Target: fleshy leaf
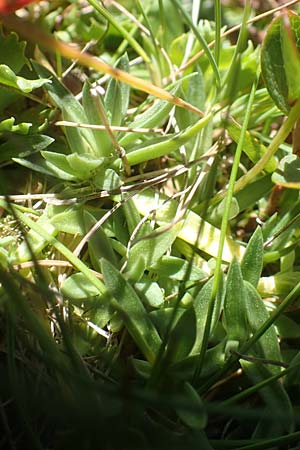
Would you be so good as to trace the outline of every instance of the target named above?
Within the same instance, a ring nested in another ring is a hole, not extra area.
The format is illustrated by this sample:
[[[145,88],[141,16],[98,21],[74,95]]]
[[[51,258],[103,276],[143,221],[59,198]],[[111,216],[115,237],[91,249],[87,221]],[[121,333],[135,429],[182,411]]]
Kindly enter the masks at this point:
[[[265,417],[262,418],[256,431],[255,438],[264,437],[262,438],[280,436],[286,433],[291,433],[294,429],[294,414],[290,399],[281,382],[276,380],[259,390],[259,393],[266,404]],[[272,373],[264,365],[241,360],[241,364],[246,375],[246,376],[250,378],[253,385],[257,384],[271,377]],[[272,421],[270,421],[270,416],[272,417]],[[261,436],[257,434],[261,432]]]
[[[263,301],[253,285],[245,281],[246,299],[246,307],[248,320],[252,333],[256,332],[269,318],[269,314]],[[272,325],[260,338],[258,342],[257,348],[259,352],[259,356],[270,360],[281,361],[281,355],[274,325]],[[274,373],[278,373],[279,367],[274,365],[269,367]]]
[[[146,238],[141,240],[134,245],[130,252],[125,274],[129,278],[138,281],[142,275],[145,269],[147,269],[157,262],[165,253],[169,249],[176,238],[182,226],[181,222],[174,225],[169,229],[163,229],[166,227],[161,227],[155,230],[151,239]]]
[[[216,257],[218,252],[220,237],[220,230],[202,219],[200,216],[192,211],[188,211],[185,217],[184,223],[177,236],[184,241],[196,246],[196,247],[210,255]],[[163,225],[171,223],[175,216],[178,209],[178,203],[174,200],[170,200],[166,203],[167,197],[163,195],[157,200],[152,190],[148,190],[136,195],[133,200],[139,212],[144,215],[154,210],[156,211],[155,216],[156,220],[159,225]],[[222,258],[225,261],[231,261],[235,254],[239,259],[243,255],[245,248],[229,237],[226,237]]]
[[[83,95],[82,102],[85,113],[89,123],[95,125],[103,125],[99,112],[98,107],[98,101],[102,106],[104,110],[103,100],[101,95],[97,90],[97,93],[94,89],[94,96],[91,92],[92,87],[90,83],[86,82],[84,85],[82,93]],[[92,130],[97,147],[98,154],[102,156],[109,156],[113,149],[112,141],[106,130]]]
[[[151,272],[157,272],[158,278],[167,278],[181,281],[184,280],[195,281],[199,281],[206,278],[207,274],[195,265],[189,266],[189,262],[183,259],[177,257],[164,255],[161,259],[158,260],[155,264],[151,266]]]
[[[104,101],[108,117],[109,123],[112,125],[121,125],[124,117],[127,111],[129,100],[130,87],[126,84],[122,83],[115,79],[111,79],[108,85]],[[124,54],[119,60],[116,65],[116,67],[124,71],[128,72],[129,68],[129,62],[127,54]]]
[[[207,416],[202,400],[197,392],[190,383],[186,382],[184,384],[184,392],[186,397],[187,403],[187,408],[183,409],[177,407],[176,409],[177,413],[180,418],[186,425],[192,429],[199,430],[204,429],[207,423]],[[201,448],[207,448],[201,446]]]
[[[79,272],[65,279],[61,287],[61,291],[67,298],[71,298],[73,300],[78,300],[82,301],[88,298],[99,296],[99,291],[93,284],[89,282],[84,274]]]
[[[3,32],[0,30],[0,46],[1,50],[0,55],[0,64],[4,64],[10,67],[11,70],[17,74],[25,64],[26,64],[27,60],[24,54],[26,44],[24,41],[20,42],[18,37],[16,33],[12,32],[8,36],[4,36]]]
[[[300,158],[294,154],[290,154],[281,159],[281,160],[276,171],[272,176],[272,181],[277,185],[292,189],[300,189]]]
[[[199,352],[203,338],[205,326],[207,318],[208,311],[212,293],[213,278],[211,278],[203,287],[199,293],[196,297],[194,301],[194,308],[196,317],[196,321],[197,331],[195,343],[192,352],[193,354]],[[222,286],[218,290],[214,305],[213,314],[212,316],[210,333],[213,332],[219,320],[224,298]]]
[[[104,258],[109,261],[116,266],[116,258],[109,240],[102,228],[103,227],[98,227],[98,229],[93,233],[88,242],[89,256],[90,254],[91,261],[95,270],[99,271],[101,270],[100,263],[101,258]],[[93,215],[87,211],[83,211],[83,217],[84,221],[86,230],[84,231],[88,232],[97,222]]]
[[[246,132],[244,139],[244,143],[243,150],[251,161],[255,163],[264,155],[266,151],[266,147],[248,132]],[[241,126],[236,122],[232,120],[225,126],[231,138],[237,143],[239,142],[240,138],[241,130]],[[264,168],[266,172],[271,173],[276,169],[277,165],[277,159],[273,156],[267,163]]]
[[[24,93],[29,93],[38,88],[46,84],[52,82],[48,79],[44,78],[33,80],[22,78],[24,77],[17,76],[9,66],[2,64],[0,66],[0,84],[5,85],[3,86],[11,87],[20,91]]]
[[[300,94],[300,86],[298,81],[300,77],[300,57],[299,50],[296,43],[298,39],[298,31],[300,23],[300,20],[298,16],[290,15],[286,13],[282,13],[281,30],[281,45],[285,72],[287,81],[288,89],[288,103],[293,105],[293,102],[299,98]],[[293,28],[296,24],[297,30],[292,28],[292,21],[293,23]]]
[[[227,332],[227,340],[226,352],[229,350],[237,350],[243,342],[244,343],[248,336],[247,316],[246,309],[246,294],[240,266],[236,258],[234,258],[229,269],[226,282],[226,292],[224,304],[224,316],[225,328]]]
[[[69,90],[48,70],[35,62],[32,62],[33,66],[37,74],[41,77],[48,77],[51,79],[51,83],[46,84],[45,87],[49,95],[57,106],[62,111],[64,120],[80,123],[88,123],[88,120],[81,104]],[[66,127],[65,132],[69,145],[73,153],[89,153],[98,156],[97,147],[92,130],[88,129],[82,129],[74,127]]]
[[[260,278],[258,286],[258,290],[262,296],[286,296],[300,281],[300,272],[294,271],[292,272],[277,272],[274,276],[264,277]]]
[[[300,20],[299,16],[291,12],[286,12],[275,18],[268,28],[262,48],[261,57],[261,63],[262,73],[265,83],[270,95],[278,108],[287,114],[291,106],[299,97],[300,91],[298,80],[300,73],[300,58],[299,54],[300,46],[298,35]]]
[[[147,278],[143,278],[137,283],[135,283],[134,288],[138,293],[141,299],[147,304],[153,308],[157,308],[163,305],[164,301],[164,295],[162,290],[158,284],[152,280]]]
[[[48,136],[42,135],[20,135],[15,133],[7,136],[7,141],[0,146],[0,161],[6,161],[14,158],[23,157],[29,156],[30,154],[38,152],[49,146],[54,140],[54,139]]]
[[[89,154],[80,154],[74,153],[69,155],[65,155],[65,154],[47,151],[44,151],[40,153],[54,171],[56,167],[57,169],[66,173],[66,179],[74,179],[82,180],[86,179],[90,177],[92,172],[97,168],[103,163],[103,158],[98,159]],[[61,177],[59,171],[57,176]]]
[[[31,123],[23,122],[19,124],[15,125],[15,118],[11,117],[0,122],[0,133],[9,131],[15,133],[24,135],[28,134],[29,130],[32,125]]]
[[[166,353],[166,361],[174,363],[181,360],[189,355],[191,351],[195,341],[196,333],[196,320],[195,313],[193,308],[189,308],[181,315],[176,324],[173,328],[170,334],[168,339],[168,343]]]
[[[256,288],[260,278],[263,265],[263,238],[261,228],[257,227],[250,240],[248,244],[244,255],[241,263],[241,267],[243,279],[251,283]]]
[[[131,285],[130,285],[116,268],[106,260],[102,259],[101,263],[104,280],[106,286],[114,298],[111,301],[112,304],[120,314],[128,331],[137,345],[149,362],[154,363],[158,351],[161,344],[161,340],[156,329],[151,321],[143,304]]]

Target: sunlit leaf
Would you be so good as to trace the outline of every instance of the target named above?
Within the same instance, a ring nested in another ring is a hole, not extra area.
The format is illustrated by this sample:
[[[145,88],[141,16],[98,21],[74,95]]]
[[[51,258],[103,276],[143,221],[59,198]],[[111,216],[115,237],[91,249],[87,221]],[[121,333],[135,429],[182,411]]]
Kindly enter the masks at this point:
[[[111,293],[113,297],[111,301],[113,308],[114,306],[123,319],[126,327],[135,342],[149,362],[154,363],[158,350],[161,344],[161,340],[153,324],[149,318],[147,312],[138,296],[131,285],[130,285],[116,268],[107,261],[102,258],[101,266],[105,284],[108,289]]]
[[[260,296],[251,283],[245,282],[246,298],[246,308],[248,321],[252,332],[255,333],[270,317],[265,305]],[[274,325],[272,325],[260,338],[258,342],[259,357],[281,362],[281,355],[277,337]],[[280,367],[273,365],[269,369],[276,373],[280,371]]]
[[[276,171],[272,176],[272,181],[278,185],[283,186],[290,189],[300,189],[300,158],[294,154],[290,154],[281,159],[281,160]]]
[[[300,73],[300,58],[299,54],[300,46],[298,38],[298,30],[300,22],[299,16],[291,12],[286,11],[281,15],[277,16],[268,28],[263,44],[261,56],[261,63],[262,73],[265,83],[270,95],[278,107],[286,114],[292,105],[299,97],[300,92],[297,80]]]
[[[166,230],[165,227],[161,227],[155,230],[151,238],[141,238],[141,240],[134,245],[130,251],[128,261],[125,272],[128,278],[136,281],[142,276],[143,272],[157,262],[165,253],[169,249],[176,238],[182,226],[181,222],[174,225],[170,228]]]
[[[234,258],[230,266],[226,282],[226,293],[224,303],[224,316],[225,328],[227,332],[227,351],[232,350],[237,350],[245,341],[249,335],[248,330],[246,306],[246,294],[240,266],[236,258]]]
[[[256,288],[260,277],[263,266],[263,238],[261,228],[257,226],[257,228],[251,237],[247,247],[241,263],[241,268],[244,281],[245,280],[252,284]]]
[[[34,80],[26,79],[22,77],[16,75],[10,67],[1,63],[0,68],[0,84],[9,87],[13,88],[21,92],[25,93],[29,93],[38,88],[46,84],[52,82],[46,78],[42,78]]]

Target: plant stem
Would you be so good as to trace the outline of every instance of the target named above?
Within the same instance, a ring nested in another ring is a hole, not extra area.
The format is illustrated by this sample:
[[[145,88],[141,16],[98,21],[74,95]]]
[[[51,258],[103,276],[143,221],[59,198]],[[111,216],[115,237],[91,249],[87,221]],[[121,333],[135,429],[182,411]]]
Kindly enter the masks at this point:
[[[208,309],[207,318],[204,331],[202,344],[194,376],[194,381],[197,381],[200,375],[204,361],[211,327],[211,323],[216,296],[220,284],[222,259],[224,246],[229,218],[231,205],[234,189],[235,182],[237,175],[245,137],[256,90],[258,80],[257,78],[253,84],[248,103],[244,121],[241,131],[240,138],[236,151],[230,177],[225,206],[221,226],[221,233],[218,250],[218,254],[217,258],[211,297]]]
[[[243,176],[235,183],[234,189],[234,193],[235,193],[243,189],[246,185],[251,183],[264,169],[267,164],[277,151],[279,146],[283,144],[285,140],[292,130],[296,121],[300,119],[300,98],[291,109],[289,114],[286,120],[282,125],[280,129],[268,147],[265,153],[257,163]],[[215,205],[221,201],[227,194],[227,190],[223,190],[214,196],[209,202],[209,206]],[[207,206],[207,203],[204,204]]]

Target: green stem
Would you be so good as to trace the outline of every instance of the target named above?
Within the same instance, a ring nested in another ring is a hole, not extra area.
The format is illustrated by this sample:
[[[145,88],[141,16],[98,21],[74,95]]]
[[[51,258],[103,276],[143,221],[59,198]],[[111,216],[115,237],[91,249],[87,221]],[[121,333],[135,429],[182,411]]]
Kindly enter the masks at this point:
[[[230,103],[231,98],[235,92],[236,88],[237,77],[240,72],[241,62],[241,56],[244,49],[246,45],[248,32],[247,27],[247,22],[251,12],[252,6],[249,0],[246,0],[242,22],[237,42],[231,62],[230,67],[227,73],[223,82],[223,85],[225,85],[225,91],[224,96],[225,100],[228,98]]]
[[[246,185],[251,183],[256,177],[258,175],[262,172],[269,161],[274,156],[280,145],[282,145],[292,130],[297,120],[300,119],[300,98],[291,109],[286,120],[283,124],[278,132],[268,147],[265,153],[252,169],[251,169],[235,183],[234,192],[235,193],[243,189]],[[215,205],[221,201],[227,194],[227,189],[219,193],[212,198],[209,203],[209,206]],[[207,206],[207,202],[205,205]]]
[[[221,20],[221,1],[219,0],[215,0],[215,47],[214,51],[215,59],[217,66],[219,63],[220,56],[221,38],[220,40],[221,33],[221,29],[222,25]]]
[[[226,406],[239,402],[256,393],[261,389],[270,384],[287,375],[290,371],[294,370],[300,366],[300,363],[289,367],[274,375],[266,379],[247,389],[246,389],[230,398],[222,402],[222,406]]]
[[[240,349],[240,353],[246,354],[249,350],[260,338],[274,323],[278,318],[284,311],[294,300],[296,295],[299,295],[300,291],[300,281],[295,287],[288,295],[282,303],[280,304],[276,310],[270,317],[254,334]],[[210,379],[205,385],[201,387],[201,392],[205,392],[213,386],[220,378],[224,374],[239,360],[239,356],[234,355],[228,359],[223,368],[212,377]]]
[[[298,430],[297,432],[289,434],[288,435],[261,441],[259,442],[244,446],[235,448],[235,450],[268,450],[272,448],[287,448],[282,446],[291,444],[295,442],[299,441],[300,436],[300,432]]]
[[[207,43],[203,37],[200,33],[197,27],[193,22],[187,13],[181,2],[178,0],[171,0],[177,7],[182,14],[183,17],[189,27],[191,28],[202,47],[212,67],[216,80],[216,85],[219,86],[221,82],[219,70],[217,64],[213,55],[209,48]]]
[[[20,212],[18,206],[10,204],[10,208],[13,208],[14,212],[16,216],[21,222],[41,236],[51,245],[58,251],[76,268],[85,275],[88,280],[98,289],[101,294],[105,293],[106,289],[104,285],[90,270],[82,261],[78,258],[64,245],[49,233],[42,227],[25,215]],[[9,209],[6,201],[0,201],[0,206],[5,209]]]
[[[255,95],[258,80],[257,78],[253,84],[249,99],[243,124],[241,131],[240,138],[236,151],[230,177],[225,206],[221,226],[221,232],[216,263],[216,265],[212,290],[203,337],[203,340],[194,376],[194,382],[198,379],[202,369],[207,348],[209,336],[210,332],[215,300],[220,283],[221,277],[221,270],[223,251],[225,242],[228,223],[230,215],[230,211],[232,199],[234,192],[234,187],[237,175],[245,137],[251,113],[251,111]]]
[[[164,156],[176,150],[187,142],[209,123],[212,118],[212,113],[209,113],[193,125],[181,132],[172,136],[168,139],[162,142],[156,143],[143,148],[138,149],[131,152],[127,154],[127,161],[130,166],[139,164],[146,161]],[[119,165],[118,159],[113,165]]]
[[[120,32],[136,52],[142,57],[145,62],[146,63],[150,65],[151,61],[147,54],[144,50],[126,29],[109,13],[107,9],[102,6],[99,1],[93,0],[88,0],[89,3],[114,27]]]

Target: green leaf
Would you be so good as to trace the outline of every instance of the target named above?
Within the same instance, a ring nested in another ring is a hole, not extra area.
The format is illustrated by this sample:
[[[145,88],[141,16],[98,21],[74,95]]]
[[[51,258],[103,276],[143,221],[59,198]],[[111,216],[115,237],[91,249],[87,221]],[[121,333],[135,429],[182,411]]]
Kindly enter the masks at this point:
[[[207,317],[208,312],[212,294],[213,278],[207,281],[199,293],[196,297],[193,304],[195,312],[196,318],[196,325],[197,331],[195,343],[192,352],[193,354],[199,352],[202,344],[205,326],[206,325]],[[211,323],[210,334],[212,334],[220,318],[221,310],[223,306],[224,296],[224,291],[222,287],[222,283],[221,282],[218,290],[214,305]]]
[[[110,242],[108,238],[102,228],[103,227],[98,227],[96,231],[92,235],[88,241],[88,245],[89,255],[91,259],[94,270],[101,271],[100,261],[102,257],[109,261],[116,266],[117,263],[115,255]],[[85,228],[86,234],[98,221],[87,211],[83,211],[83,217]]]
[[[26,234],[26,239],[18,246],[17,251],[12,254],[10,258],[10,263],[21,263],[25,261],[31,260],[33,255],[38,258],[38,257],[47,244],[47,240],[41,236],[36,232],[30,229]],[[35,223],[44,229],[49,235],[54,236],[58,233],[54,226],[50,222],[47,209],[45,209],[42,215],[38,219]]]
[[[190,141],[190,139],[194,137],[210,122],[211,118],[211,114],[207,114],[207,115],[186,129],[178,133],[172,135],[157,139],[153,139],[150,143],[148,141],[144,143],[137,148],[131,149],[127,156],[128,163],[131,165],[134,165],[170,154],[174,151],[178,150],[180,146],[185,144]]]
[[[63,179],[70,180],[83,180],[87,179],[91,177],[93,171],[103,164],[103,158],[96,158],[89,154],[80,154],[74,153],[70,155],[65,155],[65,154],[47,151],[44,151],[40,153],[46,161],[49,168],[56,172],[58,177]],[[66,173],[64,178],[63,173]]]
[[[263,266],[263,253],[264,255],[263,246],[263,238],[261,228],[257,227],[254,233],[249,241],[244,255],[241,264],[241,268],[244,281],[245,280],[252,284],[255,288],[257,287],[261,274]]]
[[[104,100],[106,113],[110,124],[118,126],[121,125],[124,118],[127,112],[129,101],[130,88],[128,84],[122,83],[114,78],[112,78],[109,82]],[[124,54],[117,62],[115,67],[121,70],[128,72],[129,70],[129,62],[127,54]]]
[[[180,281],[199,281],[208,277],[207,273],[202,270],[194,265],[190,265],[188,261],[177,257],[164,255],[164,256],[151,266],[151,272],[155,272],[159,278],[165,278],[172,279]]]
[[[143,305],[143,304],[133,288],[113,265],[104,259],[102,259],[101,263],[104,280],[106,286],[114,298],[111,300],[112,304],[123,318],[125,326],[135,342],[149,362],[153,364],[161,344],[161,340]]]
[[[15,124],[15,118],[11,117],[0,122],[0,133],[7,132],[11,132],[24,135],[27,135],[32,124],[31,123],[23,122],[16,125]]]
[[[31,170],[36,171],[42,174],[49,176],[58,178],[62,180],[71,181],[75,181],[77,177],[60,169],[53,164],[45,160],[39,155],[40,157],[28,159],[20,158],[14,158],[14,161]]]
[[[100,102],[104,110],[104,107],[102,97],[97,90],[97,98],[95,98],[96,92],[94,91],[95,95],[91,94],[92,85],[87,81],[84,85],[82,95],[83,93],[82,102],[83,106],[88,122],[93,125],[104,125],[100,115],[98,107],[98,102]],[[91,129],[94,136],[95,141],[97,148],[97,154],[100,156],[109,156],[112,151],[113,147],[111,139],[106,130],[97,130]]]
[[[54,139],[48,136],[42,135],[28,135],[10,134],[5,136],[7,138],[6,142],[0,145],[0,161],[7,161],[14,158],[22,157],[26,157],[34,153],[39,152],[50,145],[54,140]]]
[[[206,215],[209,222],[213,225],[220,227],[226,206],[226,199],[223,199],[218,205],[212,208],[209,208]],[[231,202],[229,214],[229,218],[228,219],[230,220],[234,218],[240,213],[239,206],[239,205],[235,197],[233,197]]]
[[[192,211],[188,211],[185,217],[184,224],[178,234],[179,238],[206,253],[212,256],[217,257],[220,238],[220,230],[202,219],[200,216]],[[176,215],[178,209],[178,205],[177,201],[169,199],[166,203],[167,197],[161,194],[158,200],[153,191],[150,189],[136,195],[133,200],[139,212],[143,215],[149,214],[149,212],[155,210],[155,217],[158,224],[163,225],[170,224]],[[222,258],[225,261],[230,262],[235,254],[240,259],[244,252],[244,248],[240,244],[229,237],[226,237]]]
[[[272,181],[279,186],[283,186],[290,189],[300,189],[300,158],[294,154],[290,154],[281,159],[281,160],[276,171],[272,176]]]
[[[300,90],[298,80],[300,73],[300,59],[299,55],[300,45],[298,38],[298,32],[300,21],[299,16],[291,12],[286,12],[275,18],[267,30],[266,36],[263,43],[261,55],[261,62],[262,74],[269,93],[278,108],[287,114],[293,104],[299,97]]]
[[[134,128],[154,128],[163,125],[167,119],[168,115],[173,107],[171,103],[161,100],[155,99],[154,103],[144,111],[136,117],[134,117],[133,121],[128,124],[129,127]],[[119,142],[121,146],[126,147],[130,144],[137,139],[141,137],[140,133],[135,133],[126,133],[124,136],[120,138]],[[173,95],[177,94],[179,87],[183,80],[178,81],[180,82],[174,83],[175,87],[170,91]]]
[[[300,337],[300,327],[298,323],[294,320],[290,318],[285,315],[281,315],[276,320],[274,324],[277,331],[278,336],[282,339],[299,339]]]
[[[201,373],[201,378],[205,378],[209,377],[218,371],[224,366],[225,358],[224,342],[223,341],[211,348],[206,351],[203,366]],[[168,369],[169,371],[176,379],[184,381],[188,380],[192,380],[194,376],[196,366],[199,359],[199,353],[189,356],[188,357],[177,362]]]
[[[141,221],[141,217],[137,209],[135,204],[132,199],[127,199],[129,200],[125,202],[123,206],[123,210],[126,221],[127,228],[129,233],[132,234],[133,232]],[[138,233],[137,234],[138,238],[142,236],[143,234],[151,232],[151,228],[146,224],[142,224],[144,225],[140,228]]]
[[[255,333],[270,317],[265,305],[260,296],[252,284],[245,281],[246,299],[246,308],[248,320],[252,333]],[[257,349],[259,352],[258,356],[270,360],[281,361],[281,355],[277,337],[274,325],[272,325],[260,338],[257,345]],[[271,371],[277,374],[280,369],[278,366],[272,365],[274,366],[269,365]]]
[[[205,110],[205,91],[204,78],[201,70],[199,66],[197,68],[197,72],[194,73],[184,82],[181,90],[183,91],[181,97],[201,110]],[[178,126],[181,130],[196,122],[197,118],[196,114],[182,108],[176,108],[176,118]]]
[[[13,72],[18,73],[21,69],[27,62],[27,58],[25,56],[25,50],[26,44],[23,40],[20,43],[18,35],[14,32],[9,33],[8,35],[4,35],[2,29],[0,31],[0,46],[1,50],[0,55],[0,64],[5,64],[10,67]]]
[[[220,84],[220,76],[219,69],[214,58],[214,57],[209,48],[206,41],[200,32],[198,28],[194,23],[189,15],[186,11],[184,7],[179,0],[171,0],[174,5],[176,5],[176,6],[182,15],[189,28],[192,29],[193,32],[196,38],[199,42],[203,48],[204,51],[210,63],[215,76],[216,81],[216,85],[219,86]]]
[[[149,379],[151,375],[152,367],[149,363],[148,361],[143,360],[139,360],[135,358],[132,358],[131,361],[134,369],[138,376],[143,378],[144,379]]]
[[[38,88],[46,84],[51,83],[50,79],[42,78],[33,80],[22,78],[24,77],[17,76],[9,66],[2,64],[0,66],[0,84],[9,87],[16,89],[21,92],[25,93],[29,93]]]
[[[157,262],[166,252],[169,249],[176,238],[182,226],[181,222],[173,225],[167,230],[164,226],[158,228],[153,232],[153,236],[151,238],[143,238],[131,248],[125,272],[127,277],[138,282],[145,270],[149,268]]]
[[[244,140],[243,150],[250,160],[255,163],[265,154],[266,148],[259,140],[254,137],[247,131],[245,135]],[[231,138],[237,143],[239,142],[241,133],[241,126],[236,122],[232,119],[231,121],[226,124],[226,128]],[[264,168],[266,172],[271,173],[276,170],[277,164],[277,159],[273,156],[267,163]]]
[[[153,308],[157,308],[161,307],[164,303],[165,299],[164,298],[164,294],[158,283],[157,283],[150,279],[150,280],[146,278],[142,278],[139,282],[134,284],[134,287],[138,294],[145,304]]]
[[[149,312],[149,316],[154,324],[160,335],[160,336],[164,336],[168,329],[168,325],[172,319],[172,329],[174,328],[179,320],[186,310],[185,308],[178,307],[176,310],[175,316],[173,317],[174,312],[174,308],[168,307],[163,308],[159,309]]]
[[[241,190],[234,195],[238,203],[240,211],[245,211],[243,210],[248,209],[262,198],[267,196],[271,191],[274,186],[271,180],[271,175],[269,174],[258,178],[252,183],[248,184]]]
[[[177,362],[187,357],[190,353],[192,349],[195,342],[196,334],[196,321],[195,312],[193,308],[189,308],[182,314],[173,328],[168,338],[168,341],[165,359],[169,364]]]
[[[281,44],[284,66],[288,88],[288,103],[293,104],[300,96],[300,87],[298,81],[300,77],[300,57],[299,50],[297,46],[296,42],[298,42],[298,31],[300,23],[300,20],[298,16],[293,16],[293,27],[298,27],[292,29],[292,24],[290,20],[291,15],[285,12],[282,15],[280,34],[281,32]]]
[[[260,278],[258,286],[258,290],[262,296],[278,296],[282,297],[288,295],[291,290],[300,282],[300,271],[294,271],[292,272],[279,272],[274,275],[275,276],[263,277]]]
[[[188,34],[186,33],[182,33],[181,35],[177,37],[171,42],[168,50],[168,54],[171,60],[174,65],[179,67],[181,65],[182,61],[182,56],[185,52],[188,39]]]
[[[56,342],[48,329],[45,325],[45,321],[37,314],[33,310],[27,298],[20,288],[20,285],[15,276],[11,272],[0,270],[0,278],[1,284],[4,288],[7,294],[8,298],[6,309],[7,309],[7,315],[12,317],[8,320],[15,321],[16,319],[16,311],[21,315],[23,323],[23,327],[29,331],[31,336],[34,336],[42,352],[46,354],[48,359],[51,363],[53,368],[59,367],[63,374],[67,368],[67,362],[63,354],[58,347]]]
[[[62,284],[60,289],[63,295],[73,300],[80,301],[93,298],[99,296],[99,290],[88,280],[84,274],[79,272],[72,275],[65,279]]]
[[[227,332],[227,339],[226,352],[231,349],[236,350],[244,343],[249,335],[248,330],[246,304],[246,294],[240,266],[236,258],[234,257],[229,269],[226,282],[226,292],[224,304],[224,316],[225,328]]]
[[[2,29],[0,29],[0,46],[1,50],[0,55],[0,64],[4,64],[8,66],[16,74],[18,74],[22,68],[27,62],[25,55],[25,50],[26,44],[24,41],[20,42],[17,34],[13,32],[8,34],[4,35]],[[17,99],[19,93],[14,92],[10,89],[2,89],[0,99],[0,111],[2,111]]]
[[[249,82],[252,78],[251,85],[256,77],[257,65],[255,63],[254,73],[250,71],[250,72],[242,74],[241,71],[241,65],[242,59],[247,60],[247,51],[245,52],[246,58],[243,58],[243,50],[247,43],[248,32],[247,27],[247,22],[250,16],[252,7],[251,2],[247,1],[244,6],[241,26],[239,30],[238,40],[234,49],[234,53],[229,66],[225,79],[225,87],[224,98],[231,101],[235,94],[238,90],[239,85],[238,80],[241,76],[242,80],[247,73],[248,77]],[[247,47],[253,48],[251,44]],[[251,48],[250,51],[251,54]]]
[[[79,272],[72,275],[64,280],[60,289],[62,293],[67,299],[71,300],[72,304],[78,309],[83,310],[84,318],[92,320],[98,327],[105,327],[110,320],[113,314],[113,309],[111,305],[109,297],[107,293],[100,293],[93,283],[82,273]]]
[[[271,381],[273,382],[259,390],[259,392],[266,405],[266,418],[261,421],[259,428],[260,435],[259,436],[256,429],[256,435],[252,438],[263,438],[280,436],[286,433],[291,433],[294,428],[294,414],[290,399],[280,381]],[[261,364],[257,364],[243,360],[241,360],[242,367],[247,377],[249,377],[252,383],[257,384],[272,376],[272,374],[266,367]],[[270,415],[272,419],[270,422]]]
[[[285,379],[285,385],[287,388],[296,387],[298,391],[300,380],[300,352],[298,351],[295,356],[294,356],[290,362],[290,366],[288,367],[293,368],[293,369],[288,372]]]
[[[85,233],[85,224],[83,219],[83,215],[84,211],[81,204],[76,204],[78,205],[73,205],[64,209],[60,212],[54,209],[54,213],[51,218],[51,222],[54,227],[59,231],[66,233],[73,234],[71,235],[79,234],[83,236]]]
[[[202,400],[197,392],[190,383],[186,382],[184,384],[184,392],[186,400],[186,408],[177,407],[176,410],[177,413],[182,422],[190,428],[196,430],[202,430],[206,427],[207,423],[207,416]],[[200,448],[203,448],[202,444]]]
[[[96,188],[100,190],[112,191],[118,188],[123,184],[121,179],[115,170],[114,170],[110,168],[105,168],[107,169],[99,170],[93,175],[92,182],[95,187]]]
[[[51,79],[51,83],[47,83],[45,86],[50,97],[61,111],[62,111],[64,120],[71,121],[77,123],[88,123],[88,120],[81,104],[67,88],[49,71],[44,67],[34,62],[32,62],[34,68],[37,74],[41,77],[46,77]],[[92,130],[88,129],[83,129],[72,127],[65,127],[65,133],[72,153],[88,153],[93,154],[97,157],[98,154],[97,147]]]

